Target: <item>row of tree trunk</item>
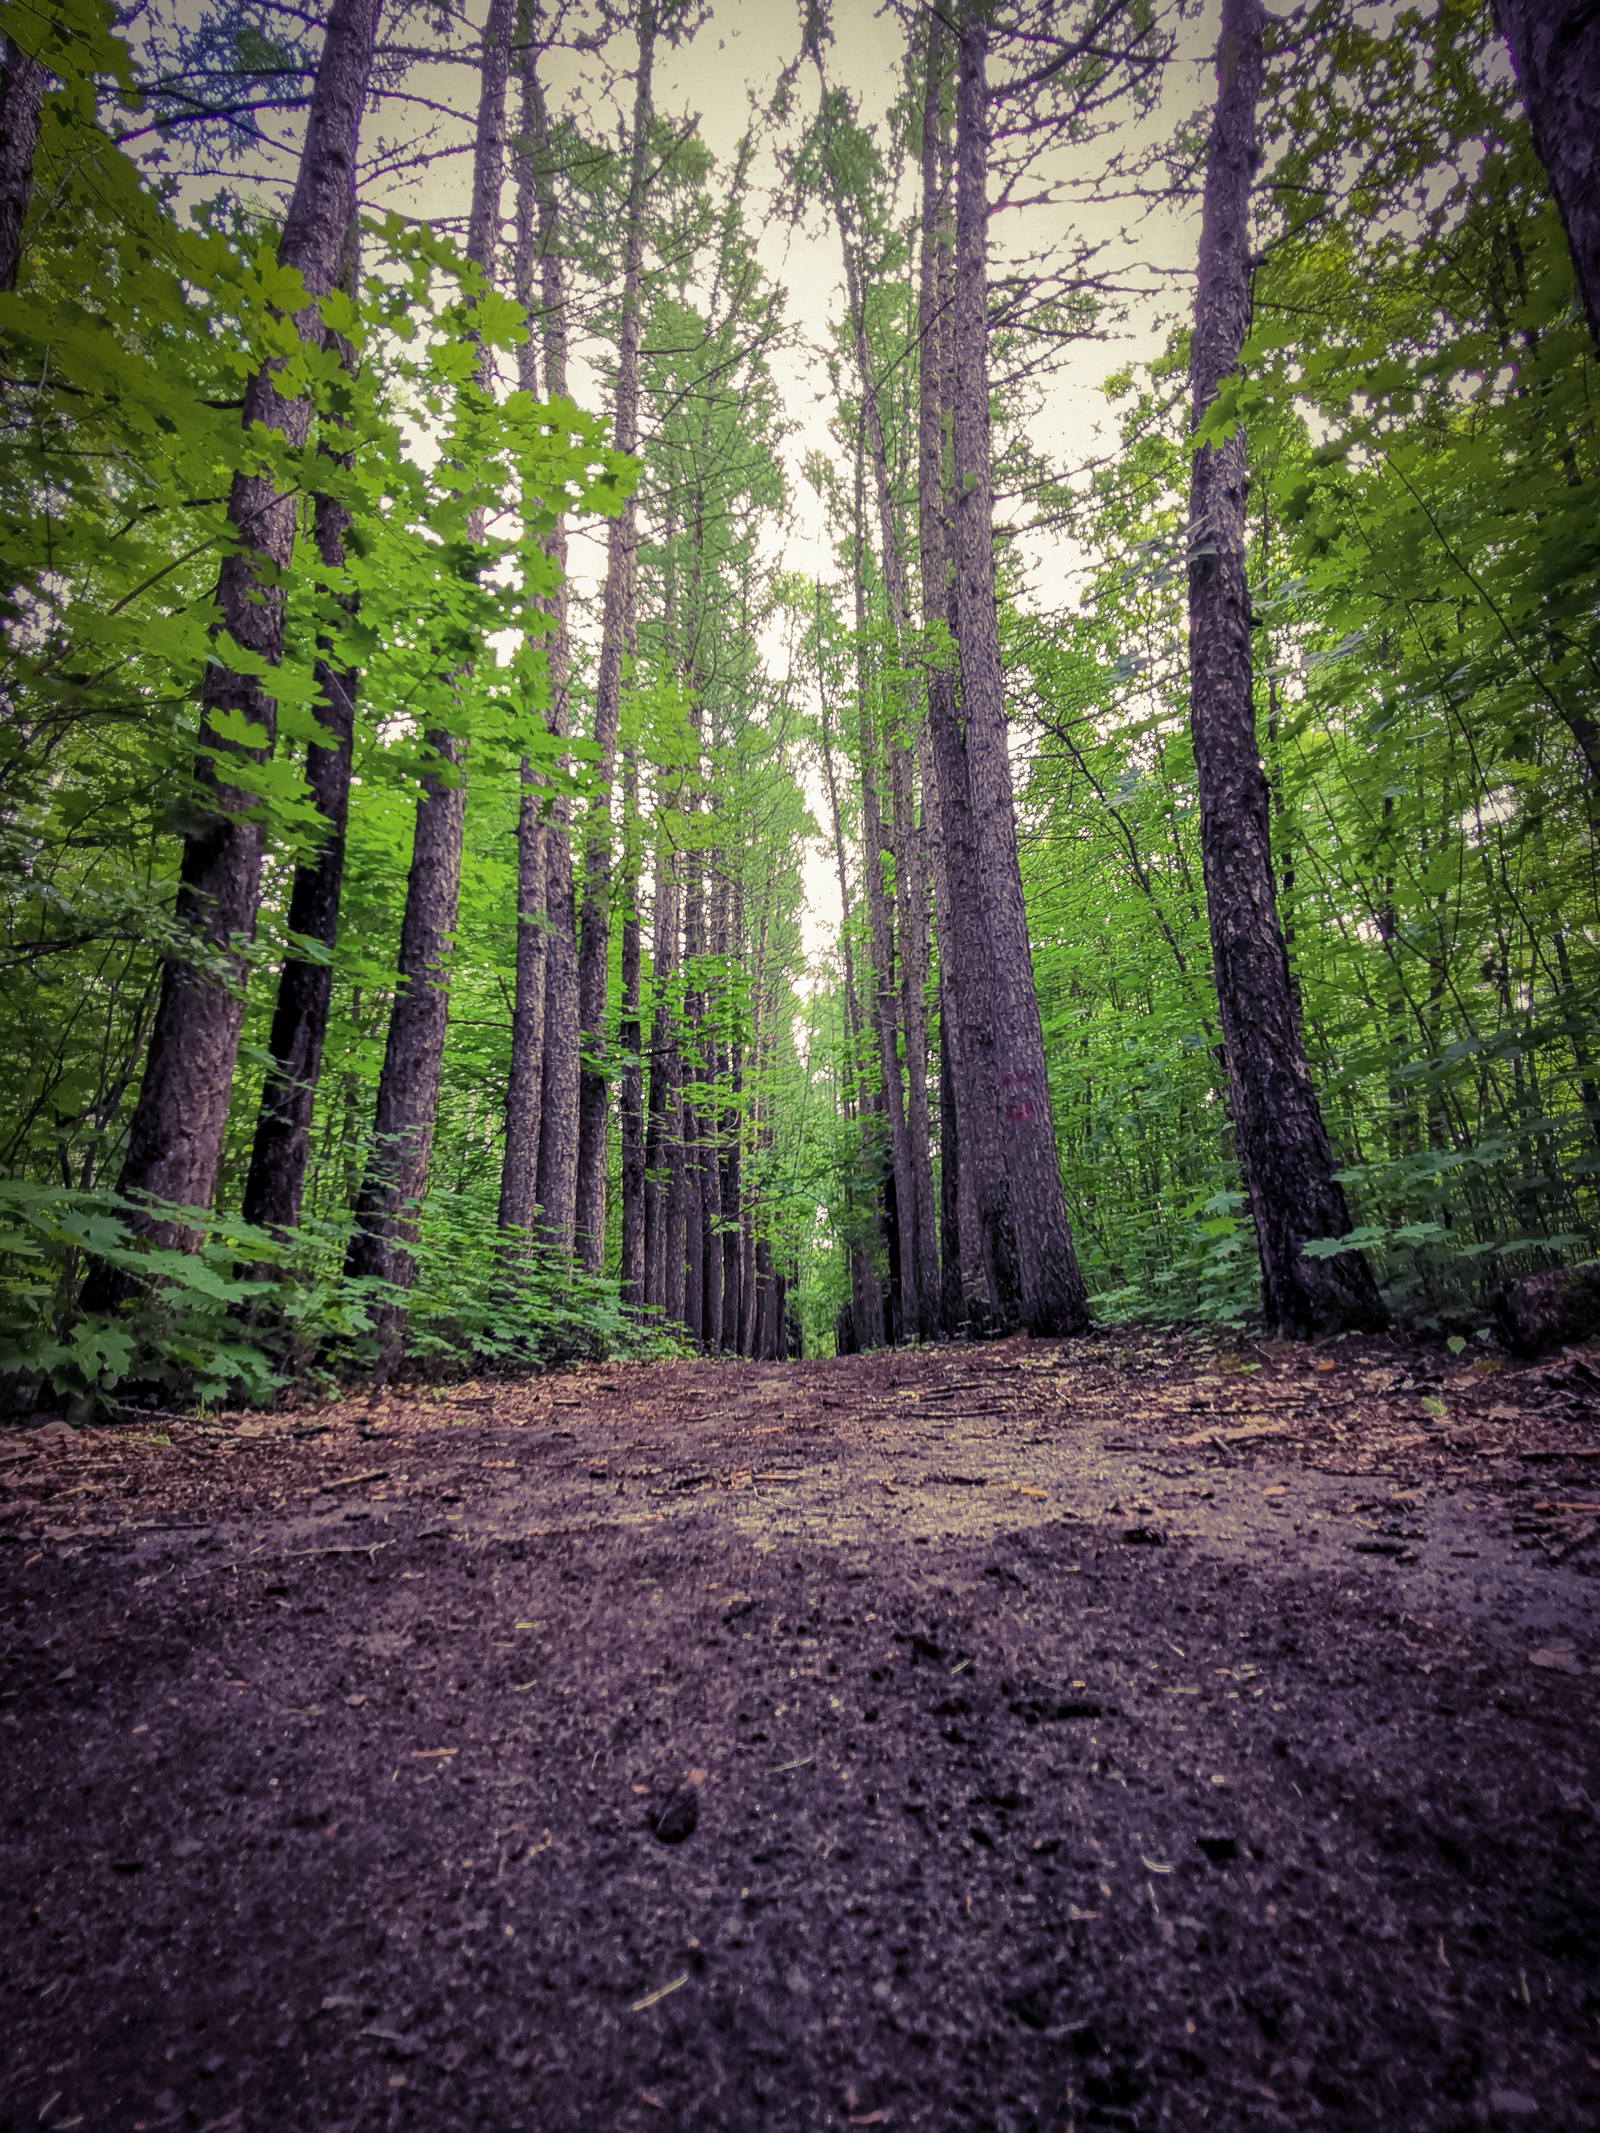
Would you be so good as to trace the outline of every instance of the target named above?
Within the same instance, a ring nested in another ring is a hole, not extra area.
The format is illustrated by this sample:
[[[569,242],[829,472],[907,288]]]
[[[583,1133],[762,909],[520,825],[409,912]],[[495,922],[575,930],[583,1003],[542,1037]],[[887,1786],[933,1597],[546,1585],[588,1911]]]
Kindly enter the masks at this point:
[[[861,401],[855,501],[858,623],[863,622],[869,467],[894,654],[881,692],[858,665],[863,871],[873,962],[865,1012],[847,959],[852,1106],[867,1149],[886,1122],[891,1156],[883,1198],[893,1286],[887,1303],[875,1280],[874,1210],[860,1210],[850,1309],[853,1341],[987,1329],[1076,1334],[1089,1316],[1062,1193],[1021,884],[996,602],[989,420],[989,10],[966,0],[953,24],[928,16],[921,163],[916,535],[922,628],[911,613],[910,534],[891,482],[866,324],[860,232],[838,213]],[[611,527],[596,698],[602,780],[582,826],[583,869],[575,886],[568,809],[524,765],[513,1047],[500,1218],[508,1250],[573,1251],[593,1271],[604,1253],[606,1141],[614,1081],[621,1093],[623,1293],[683,1324],[709,1349],[781,1355],[789,1344],[785,1296],[742,1189],[741,1052],[708,1035],[703,968],[749,947],[737,875],[686,850],[657,874],[653,919],[657,1006],[644,1082],[638,879],[614,880],[612,802],[623,688],[637,640],[637,520],[631,503]],[[1257,752],[1244,528],[1247,439],[1238,426],[1194,451],[1189,568],[1191,699],[1206,885],[1232,1116],[1259,1246],[1267,1318],[1294,1333],[1381,1322],[1384,1307],[1360,1254],[1306,1259],[1306,1241],[1341,1234],[1349,1221],[1312,1083],[1274,890],[1267,788]],[[225,764],[271,752],[276,706],[259,679],[214,663],[207,671],[195,781],[209,808],[184,839],[178,907],[198,952],[166,964],[119,1187],[129,1198],[201,1212],[213,1200],[241,1027],[244,971],[261,895],[264,832]],[[438,730],[419,801],[395,996],[349,1267],[405,1288],[437,1110],[466,796],[464,744]],[[523,354],[520,383],[551,397],[566,389],[566,304],[548,125],[527,5],[491,0],[484,35],[468,255],[492,272],[499,239],[513,58],[521,78],[514,286],[540,329]],[[1249,216],[1265,29],[1261,0],[1225,0],[1190,364],[1196,428],[1238,364],[1249,314]],[[380,0],[333,0],[280,252],[314,300],[297,328],[324,338],[314,299],[356,281],[354,172]],[[1501,8],[1598,332],[1593,169],[1600,54],[1592,9],[1504,0]],[[269,1228],[297,1221],[332,980],[324,956],[291,956],[282,970],[243,1211]],[[262,474],[239,474],[229,504],[240,547],[223,565],[216,597],[226,628],[269,668],[280,660],[297,507]],[[323,729],[306,770],[329,836],[294,876],[288,925],[325,951],[336,944],[357,675],[322,662]],[[638,446],[640,299],[656,0],[638,0],[639,55],[624,240],[615,442]],[[0,158],[0,288],[13,282],[43,76],[8,44],[3,101],[18,118]],[[550,731],[569,731],[564,533],[551,531]],[[304,443],[310,405],[280,396],[271,363],[249,382],[242,418]],[[606,982],[612,902],[621,895],[624,1008],[615,1061],[607,1057]],[[336,569],[349,521],[328,496],[312,514],[318,555]],[[848,923],[849,889],[824,702],[824,747]],[[126,1283],[101,1265],[84,1302],[113,1309]],[[145,1224],[157,1244],[187,1241],[184,1220],[153,1211]],[[210,725],[234,712],[264,736],[247,749]],[[938,1096],[930,1103],[928,1006],[937,1016]],[[680,1023],[669,1006],[676,971],[689,976]],[[940,1190],[935,1201],[932,1118],[937,1111]]]

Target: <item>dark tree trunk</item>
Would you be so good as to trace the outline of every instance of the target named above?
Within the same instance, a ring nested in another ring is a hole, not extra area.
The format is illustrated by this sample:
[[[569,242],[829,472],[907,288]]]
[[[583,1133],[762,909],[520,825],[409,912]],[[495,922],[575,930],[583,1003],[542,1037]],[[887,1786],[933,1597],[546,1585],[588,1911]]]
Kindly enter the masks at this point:
[[[458,903],[466,800],[464,742],[437,728],[424,736],[438,766],[422,778],[397,968],[397,983],[375,1107],[373,1140],[345,1264],[352,1275],[379,1278],[401,1289],[411,1284],[419,1205],[426,1189],[448,1019],[450,966]],[[505,155],[505,112],[513,15],[512,0],[491,0],[484,35],[467,254],[479,267],[490,265],[498,238]],[[399,1312],[392,1307],[383,1314],[384,1340],[378,1375],[386,1376],[398,1361],[401,1336]],[[480,351],[479,384],[488,389],[487,356]],[[481,525],[472,524],[471,539],[481,539]]]
[[[414,1271],[409,1250],[417,1235],[417,1209],[426,1187],[447,1025],[451,944],[458,900],[466,794],[463,771],[465,746],[450,735],[436,730],[427,736],[439,768],[422,779],[397,966],[398,985],[390,1017],[374,1115],[373,1137],[346,1262],[347,1273],[408,1287]],[[397,1339],[397,1326],[388,1322],[389,1346]],[[392,1368],[396,1354],[385,1356],[385,1369]]]
[[[841,897],[841,947],[846,1008],[849,1076],[845,1093],[847,1108],[854,1108],[861,1139],[862,1173],[869,1171],[873,1142],[868,1106],[860,1097],[861,1029],[851,934],[852,920],[843,825],[829,729],[829,708],[822,656],[822,609],[820,580],[817,591],[817,671],[822,751],[832,821],[834,850]],[[852,1353],[883,1346],[882,1291],[870,1255],[860,1241],[861,1212],[855,1188],[846,1182],[846,1221],[852,1278],[851,1337],[855,1344]]]
[[[757,1285],[757,1299],[754,1353],[758,1360],[773,1360],[780,1354],[780,1282],[773,1269],[770,1245],[764,1236],[757,1241],[755,1257]]]
[[[517,835],[517,927],[512,1041],[498,1222],[501,1229],[525,1237],[531,1232],[537,1208],[538,1162],[543,1115],[548,975],[549,852],[555,835],[546,825],[544,787],[524,758]],[[549,128],[526,4],[517,22],[521,39],[522,140],[514,149],[517,184],[515,295],[528,320],[528,338],[518,350],[518,388],[540,398],[538,351],[543,346],[545,398],[565,392],[566,352],[565,293],[558,206],[549,157]],[[566,530],[560,521],[541,543],[557,572],[556,591],[542,603],[555,624],[542,640],[550,689],[549,731],[565,733],[567,666]],[[540,265],[539,303],[535,306],[534,267]]]
[[[543,834],[545,913],[543,1048],[535,1197],[543,1246],[558,1258],[570,1257],[574,1247],[579,1083],[579,1036],[576,913],[572,861],[570,797],[560,793],[552,803]],[[567,393],[567,327],[565,279],[553,179],[543,170],[540,224],[546,398],[557,399]],[[543,545],[556,569],[557,587],[550,607],[556,627],[544,638],[550,683],[549,732],[564,739],[570,730],[567,564],[567,532],[562,519]],[[548,126],[536,73],[531,80],[544,143],[548,143]]]
[[[729,1083],[729,1102],[719,1121],[723,1146],[721,1207],[723,1268],[722,1350],[737,1354],[740,1346],[741,1308],[741,1255],[740,1251],[742,1051],[736,1040],[731,1043],[726,1063]],[[736,960],[743,952],[743,881],[735,884],[732,893],[732,932],[731,957]]]
[[[1200,806],[1202,854],[1215,974],[1237,1142],[1256,1229],[1265,1316],[1289,1334],[1384,1323],[1385,1311],[1365,1259],[1356,1252],[1318,1260],[1301,1256],[1307,1240],[1343,1234],[1350,1223],[1311,1078],[1277,910],[1271,860],[1268,787],[1258,752],[1252,689],[1251,614],[1246,578],[1246,443],[1242,425],[1227,442],[1197,450],[1191,472],[1189,590],[1191,720]],[[1264,13],[1260,0],[1223,0],[1218,98],[1208,154],[1190,378],[1196,428],[1237,363],[1248,323],[1250,298],[1249,227],[1251,184],[1258,159],[1256,109],[1262,79]]]
[[[989,1319],[989,1296],[972,1162],[965,1145],[993,1113],[979,1114],[982,1069],[993,1061],[988,1032],[987,969],[982,954],[969,788],[955,701],[955,676],[944,639],[956,622],[947,510],[950,445],[947,356],[952,357],[953,231],[950,225],[949,152],[942,96],[948,80],[943,22],[936,14],[929,16],[923,117],[921,245],[918,293],[919,387],[918,518],[928,711],[924,773],[924,818],[930,827],[936,930],[939,949],[941,1324],[947,1335]],[[944,779],[951,780],[957,821],[952,826],[944,795]],[[964,1015],[955,1011],[958,991],[966,1005]]]
[[[1004,1174],[997,1178],[992,1163],[979,1165],[976,1179],[984,1228],[998,1233],[1010,1222],[1015,1240],[1010,1253],[997,1249],[993,1263],[1006,1291],[995,1298],[999,1318],[1038,1335],[1074,1334],[1089,1325],[1086,1289],[1075,1257],[1060,1178],[1019,865],[995,595],[989,426],[987,248],[988,99],[986,82],[987,10],[969,0],[960,22],[957,104],[958,189],[955,291],[954,513],[963,722],[980,896],[988,943],[989,1003],[997,1076],[988,1098],[995,1109]]]
[[[698,1111],[688,1084],[690,1076],[686,1070],[682,1112],[682,1131],[684,1154],[684,1192],[683,1196],[685,1255],[683,1322],[691,1339],[700,1345],[704,1336],[704,1201]]]
[[[645,1145],[644,1140],[641,1004],[641,928],[638,908],[640,873],[637,857],[630,857],[623,881],[622,1005],[618,1036],[621,1059],[620,1088],[621,1184],[621,1300],[636,1311],[645,1301],[644,1232]],[[631,747],[625,754],[624,785],[625,836],[633,840],[638,814],[638,778],[636,753]]]
[[[662,1296],[662,1308],[669,1324],[687,1326],[686,1270],[688,1261],[688,1225],[690,1200],[682,1051],[674,1033],[667,1055],[666,1140],[668,1173],[663,1245],[664,1278]],[[678,901],[675,891],[675,914]]]
[[[1547,170],[1570,245],[1578,287],[1596,349],[1600,354],[1600,11],[1591,0],[1494,0],[1495,17],[1508,42],[1523,93],[1535,147]]]
[[[316,856],[295,869],[287,920],[289,934],[318,942],[329,955],[314,961],[291,953],[282,966],[269,1043],[273,1063],[266,1076],[242,1204],[245,1221],[281,1232],[299,1222],[310,1143],[311,1123],[332,996],[331,953],[337,942],[351,770],[357,671],[318,659],[314,674],[325,702],[316,715],[330,736],[330,745],[308,745],[305,778],[328,831]],[[318,493],[314,506],[314,537],[320,561],[333,572],[344,569],[346,533],[353,515],[332,497]],[[340,284],[353,302],[359,286],[359,221],[351,201]],[[351,343],[330,333],[324,336],[348,372],[355,366]],[[350,455],[332,455],[342,468],[351,465]]]
[[[875,990],[872,1020],[877,1041],[883,1099],[890,1131],[890,1156],[899,1207],[914,1205],[911,1142],[898,1049],[898,1024],[894,966],[893,917],[883,882],[882,857],[885,839],[877,785],[878,752],[865,641],[866,609],[864,581],[864,437],[858,435],[855,488],[854,563],[863,873],[868,907]],[[904,1300],[916,1298],[918,1273],[910,1223],[887,1227],[890,1276],[896,1301],[893,1330],[886,1324],[887,1337],[896,1342],[905,1319]]]
[[[201,706],[202,752],[194,780],[211,812],[184,840],[175,919],[194,940],[197,957],[167,961],[118,1188],[128,1196],[206,1210],[213,1199],[243,1014],[247,960],[240,947],[254,938],[265,840],[254,797],[226,783],[220,767],[230,756],[260,763],[271,754],[277,705],[256,679],[214,662],[206,670]],[[313,300],[336,287],[348,229],[358,131],[370,74],[379,0],[335,0],[328,23],[299,170],[279,246],[280,262],[298,268]],[[216,598],[223,625],[234,641],[272,666],[282,658],[285,595],[261,578],[288,569],[294,546],[297,503],[260,475],[241,471],[233,480],[228,514],[241,545],[223,564]],[[250,379],[241,420],[247,433],[258,422],[300,447],[309,435],[310,403],[280,398],[270,364]],[[88,1310],[111,1310],[129,1291],[128,1281],[102,1263],[92,1271],[83,1298]],[[262,745],[244,750],[216,735],[211,719],[235,711],[263,731]],[[154,1215],[140,1224],[159,1245],[189,1244],[191,1231]],[[295,323],[307,338],[323,330],[313,305]]]
[[[637,506],[631,497],[610,529],[600,652],[596,677],[594,741],[601,755],[596,769],[601,785],[590,805],[586,828],[579,961],[579,1008],[583,1055],[595,1065],[580,1065],[577,1175],[576,1233],[581,1262],[590,1273],[599,1272],[604,1247],[606,1151],[610,1083],[603,1069],[611,886],[610,785],[614,775],[625,649],[631,637],[636,598]],[[644,186],[652,108],[651,91],[655,30],[654,0],[640,0],[637,23],[639,54],[633,123],[617,380],[614,443],[619,451],[631,453],[637,448],[640,332],[639,295],[643,253]]]
[[[722,1170],[719,1118],[715,1091],[721,1068],[708,990],[700,995],[700,1069],[705,1092],[699,1118],[703,1206],[702,1225],[704,1260],[702,1293],[703,1339],[707,1353],[716,1353],[722,1345],[723,1257],[720,1229],[722,1214]],[[725,886],[720,877],[720,852],[708,853],[707,951],[714,964],[723,952]],[[714,762],[716,738],[713,732],[712,745]]]
[[[561,794],[552,807],[546,846],[547,945],[543,1077],[536,1198],[540,1212],[538,1230],[546,1248],[559,1258],[572,1256],[575,1244],[580,1040],[576,915],[570,799]],[[563,735],[569,730],[565,682],[560,693]]]
[[[644,1204],[645,1246],[645,1299],[648,1306],[664,1309],[668,1292],[667,1253],[671,1201],[670,1140],[676,1131],[671,1069],[672,1031],[669,991],[676,965],[678,916],[674,861],[668,841],[658,848],[652,938],[653,987],[656,1004],[652,1026]]]
[[[22,253],[25,221],[33,190],[33,167],[40,125],[42,101],[48,78],[46,70],[8,38],[0,64],[0,293],[15,289]]]

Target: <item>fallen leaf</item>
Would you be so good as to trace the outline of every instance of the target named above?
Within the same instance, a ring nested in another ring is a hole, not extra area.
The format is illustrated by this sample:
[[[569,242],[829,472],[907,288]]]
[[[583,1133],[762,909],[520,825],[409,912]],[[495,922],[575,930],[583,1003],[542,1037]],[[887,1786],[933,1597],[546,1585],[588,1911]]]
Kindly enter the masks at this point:
[[[1580,1675],[1584,1670],[1573,1648],[1569,1646],[1556,1646],[1536,1649],[1529,1654],[1529,1662],[1536,1667],[1547,1670],[1557,1670],[1570,1675]]]
[[[866,2114],[849,2116],[848,2123],[852,2126],[862,2126],[883,2125],[889,2123],[887,2113],[880,2109]]]
[[[1048,1500],[1048,1491],[1023,1484],[1013,1484],[1013,1492],[1024,1497],[1039,1500]]]
[[[452,1758],[460,1752],[457,1748],[441,1748],[427,1750],[411,1751],[411,1759],[418,1760],[434,1760]]]
[[[642,2103],[652,2108],[660,2110],[666,2107],[657,2093],[651,2090],[646,2089],[640,2091],[640,2099]]]

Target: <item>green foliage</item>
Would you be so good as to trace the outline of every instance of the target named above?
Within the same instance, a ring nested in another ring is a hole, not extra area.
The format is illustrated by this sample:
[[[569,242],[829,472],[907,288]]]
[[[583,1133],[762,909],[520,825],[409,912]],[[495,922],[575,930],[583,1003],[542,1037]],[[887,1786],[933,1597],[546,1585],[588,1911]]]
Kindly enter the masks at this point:
[[[1213,421],[1245,420],[1251,461],[1258,726],[1270,787],[1279,902],[1326,1120],[1344,1164],[1355,1229],[1308,1250],[1367,1249],[1398,1312],[1420,1324],[1469,1313],[1501,1276],[1594,1252],[1600,1113],[1592,1064],[1600,1034],[1600,970],[1594,950],[1593,735],[1597,703],[1594,364],[1561,231],[1481,10],[1451,8],[1368,38],[1325,9],[1277,92],[1286,152],[1275,174],[1285,219],[1256,285],[1254,333]],[[1029,894],[1065,1173],[1081,1245],[1111,1308],[1138,1311],[1153,1293],[1180,1314],[1235,1316],[1250,1303],[1248,1216],[1218,1198],[1236,1183],[1211,987],[1183,665],[1186,445],[1179,340],[1162,363],[1112,379],[1123,449],[1076,505],[1090,566],[1083,606],[1050,628],[1013,616],[1007,638],[1016,699],[1045,740],[1023,798]]]

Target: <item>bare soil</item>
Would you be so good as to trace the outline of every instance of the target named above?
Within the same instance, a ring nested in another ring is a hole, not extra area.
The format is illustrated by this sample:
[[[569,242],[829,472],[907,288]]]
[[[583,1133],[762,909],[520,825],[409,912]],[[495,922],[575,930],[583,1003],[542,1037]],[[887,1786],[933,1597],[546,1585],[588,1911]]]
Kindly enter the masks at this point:
[[[955,1348],[779,1366],[689,1362],[86,1433],[58,1424],[0,1435],[4,1952],[0,1989],[0,2128],[264,2133],[442,2129],[1119,2128],[1588,2129],[1600,2124],[1600,1773],[1597,1756],[1600,1369],[1575,1352],[1540,1370],[1379,1340],[1305,1350],[1120,1332],[1088,1343]]]

